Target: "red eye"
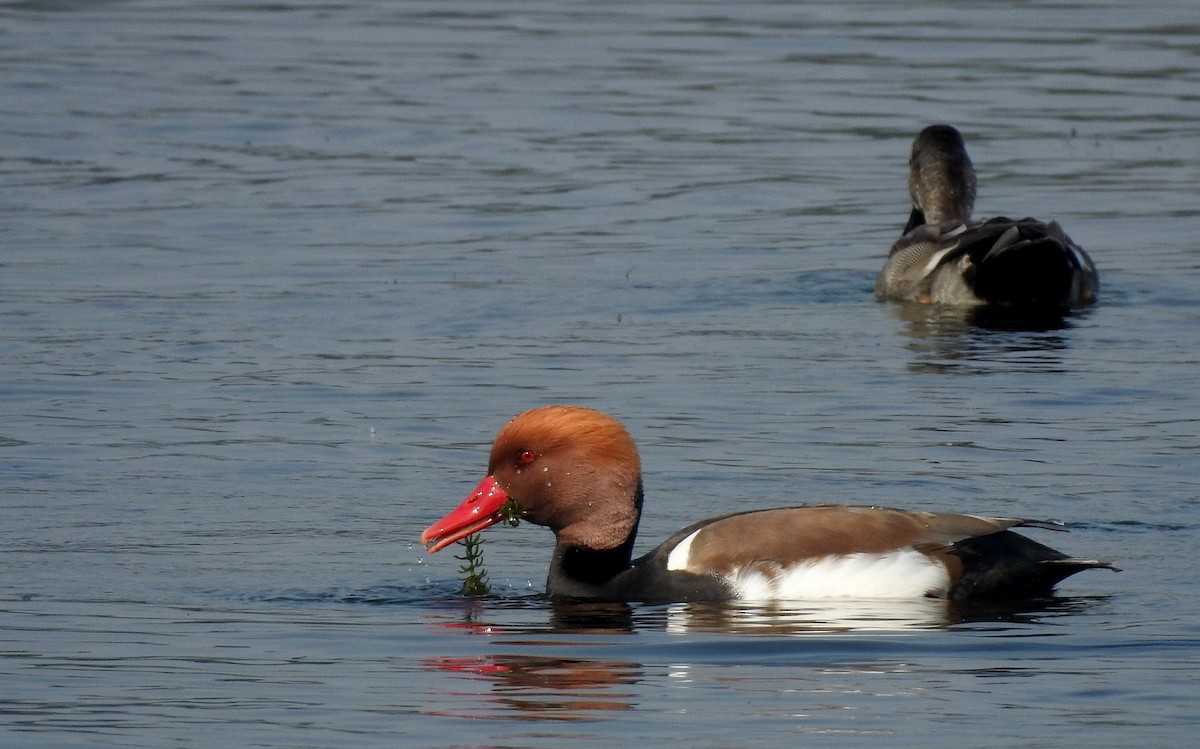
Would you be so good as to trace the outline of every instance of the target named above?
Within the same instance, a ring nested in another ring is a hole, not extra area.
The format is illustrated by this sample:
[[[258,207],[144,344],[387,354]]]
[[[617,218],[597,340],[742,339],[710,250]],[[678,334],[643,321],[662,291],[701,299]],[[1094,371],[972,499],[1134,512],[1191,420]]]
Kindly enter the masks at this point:
[[[518,456],[518,461],[522,464],[528,464],[534,461],[537,456],[535,452],[527,449],[520,452]]]

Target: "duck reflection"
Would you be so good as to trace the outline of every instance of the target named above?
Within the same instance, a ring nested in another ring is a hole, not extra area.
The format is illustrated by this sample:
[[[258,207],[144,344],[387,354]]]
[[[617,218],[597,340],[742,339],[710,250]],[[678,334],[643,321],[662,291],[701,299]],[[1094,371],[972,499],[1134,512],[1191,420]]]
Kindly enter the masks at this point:
[[[459,674],[463,677],[486,682],[491,693],[480,700],[503,717],[525,720],[577,721],[595,719],[595,713],[627,710],[633,708],[632,693],[620,687],[635,684],[641,677],[640,665],[630,662],[536,655],[500,654],[477,657],[439,657],[423,659],[425,669]],[[474,713],[469,717],[481,717]]]
[[[935,598],[908,600],[860,600],[856,599],[762,604],[737,603],[733,604],[696,603],[671,604],[666,611],[666,631],[677,634],[705,633],[795,636],[858,632],[871,633],[898,633],[946,629],[957,625],[985,623],[998,624],[1035,623],[1048,616],[1078,614],[1093,602],[1088,600],[1050,597],[1007,601],[990,601],[978,604],[951,601]]]
[[[501,616],[486,624],[479,615],[452,626],[472,635],[486,635],[499,647],[540,652],[428,657],[421,659],[422,670],[448,675],[458,683],[442,690],[441,706],[424,709],[429,714],[469,719],[492,718],[526,721],[586,721],[633,709],[637,703],[637,685],[646,678],[643,664],[629,658],[599,658],[579,654],[581,645],[609,648],[615,644],[607,635],[649,630],[679,635],[699,634],[789,636],[800,637],[859,632],[917,632],[963,625],[1009,626],[1036,623],[1047,617],[1076,615],[1087,611],[1098,599],[1063,599],[1051,597],[1005,604],[991,601],[982,608],[966,607],[940,599],[906,600],[843,600],[785,604],[703,603],[652,605],[551,603],[549,624],[530,626]],[[573,654],[560,656],[545,651],[557,648]],[[490,614],[513,614],[513,610],[497,609]]]
[[[1034,623],[1045,617],[1079,613],[1095,602],[1089,598],[1048,597],[964,602],[932,597],[912,599],[833,599],[760,602],[746,601],[643,604],[552,601],[542,600],[534,609],[529,598],[522,601],[522,610],[535,615],[532,619],[517,623],[508,611],[495,610],[486,615],[475,609],[459,621],[440,621],[437,626],[456,629],[475,635],[518,637],[524,644],[550,646],[565,644],[560,635],[626,635],[641,631],[660,631],[674,633],[794,635],[859,632],[897,632],[941,629],[965,623]],[[473,670],[462,668],[442,670]]]
[[[489,598],[485,599],[468,599],[463,602],[464,608],[451,618],[431,617],[430,623],[440,628],[459,630],[468,634],[489,636],[517,632],[525,633],[540,632],[591,634],[625,634],[635,630],[635,609],[631,604],[620,602],[607,602],[552,600],[544,596],[533,596],[516,599]],[[545,613],[548,606],[550,619],[547,627]],[[645,618],[639,612],[637,619]]]
[[[1023,313],[1010,310],[986,308],[962,308],[916,304],[889,305],[888,313],[906,324],[905,333],[911,340],[907,347],[918,357],[908,366],[913,372],[972,372],[980,362],[987,361],[994,365],[995,355],[1026,354],[1020,360],[1020,368],[1026,370],[1031,366],[1054,368],[1062,362],[1058,354],[1069,347],[1069,339],[1065,333],[1091,311]],[[995,366],[989,366],[986,371],[995,371]]]
[[[634,628],[634,609],[630,604],[621,602],[551,601],[551,625],[555,631],[592,634],[632,632]]]
[[[911,600],[861,600],[855,599],[802,602],[716,604],[698,603],[674,604],[668,607],[666,629],[673,633],[746,633],[780,635],[861,631],[890,632],[934,629],[946,626],[952,620],[949,605],[945,599],[928,598]]]
[[[1090,313],[1091,309],[1069,312],[1051,310],[1039,311],[1028,311],[987,307],[961,308],[919,304],[891,304],[887,311],[895,318],[909,323],[911,333],[916,337],[926,337],[930,335],[960,334],[974,329],[979,330],[1045,332],[1069,329],[1074,320]]]

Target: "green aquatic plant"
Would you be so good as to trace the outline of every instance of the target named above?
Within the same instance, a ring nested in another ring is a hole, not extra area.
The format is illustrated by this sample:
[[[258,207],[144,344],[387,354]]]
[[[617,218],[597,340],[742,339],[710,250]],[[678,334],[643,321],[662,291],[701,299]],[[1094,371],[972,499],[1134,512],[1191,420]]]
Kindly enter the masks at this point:
[[[511,527],[518,527],[522,514],[515,500],[509,497],[502,505],[499,511],[503,520]]]
[[[465,563],[459,568],[464,576],[460,592],[466,596],[477,597],[486,595],[490,593],[486,570],[483,565],[482,545],[483,541],[479,534],[470,534],[459,541],[464,551],[463,555],[455,557]],[[513,527],[518,526],[522,514],[516,502],[510,498],[501,507],[499,511],[502,521]]]
[[[487,573],[483,566],[482,549],[482,539],[479,534],[472,534],[460,540],[464,550],[464,555],[455,557],[465,563],[459,569],[464,575],[460,593],[466,596],[476,597],[486,595],[491,591],[487,581]]]

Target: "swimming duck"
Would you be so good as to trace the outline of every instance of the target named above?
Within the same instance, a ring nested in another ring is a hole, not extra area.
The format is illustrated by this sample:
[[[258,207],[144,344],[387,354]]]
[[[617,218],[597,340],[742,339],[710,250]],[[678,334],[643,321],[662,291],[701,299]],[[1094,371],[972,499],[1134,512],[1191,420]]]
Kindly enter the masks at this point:
[[[1033,520],[900,510],[871,506],[820,505],[743,511],[697,522],[676,533],[636,562],[631,554],[642,510],[643,496],[639,455],[631,437],[617,420],[587,407],[558,405],[533,409],[517,415],[499,430],[492,447],[486,476],[461,504],[423,532],[420,540],[432,553],[503,520],[521,519],[550,528],[556,541],[547,581],[547,594],[558,599],[653,602],[747,600],[761,601],[844,598],[887,599],[946,598],[957,602],[1044,596],[1062,579],[1088,568],[1113,568],[1107,562],[1075,559],[1009,530],[1018,526],[1064,530],[1061,525]]]
[[[991,305],[1017,308],[1062,309],[1094,303],[1098,288],[1098,275],[1089,255],[1066,235],[1056,221],[1046,223],[1033,218],[1013,219],[1002,217],[981,221],[971,220],[976,192],[976,174],[961,135],[953,126],[939,124],[924,128],[914,140],[910,160],[909,189],[914,204],[902,237],[892,245],[875,285],[878,299],[967,306]]]

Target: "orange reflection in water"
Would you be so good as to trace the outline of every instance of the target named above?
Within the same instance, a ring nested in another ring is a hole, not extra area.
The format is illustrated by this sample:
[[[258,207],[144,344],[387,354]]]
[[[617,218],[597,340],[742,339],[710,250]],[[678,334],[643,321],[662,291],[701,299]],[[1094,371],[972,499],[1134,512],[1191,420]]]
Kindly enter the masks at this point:
[[[479,657],[434,657],[423,659],[422,664],[428,670],[451,673],[488,686],[488,693],[477,695],[482,711],[472,710],[465,714],[459,710],[432,711],[436,714],[475,718],[507,717],[512,719],[569,721],[592,719],[591,713],[624,710],[633,708],[630,692],[616,688],[635,683],[639,677],[639,667],[633,663],[591,659],[522,655],[490,655]],[[469,693],[453,690],[452,695],[460,699]]]

